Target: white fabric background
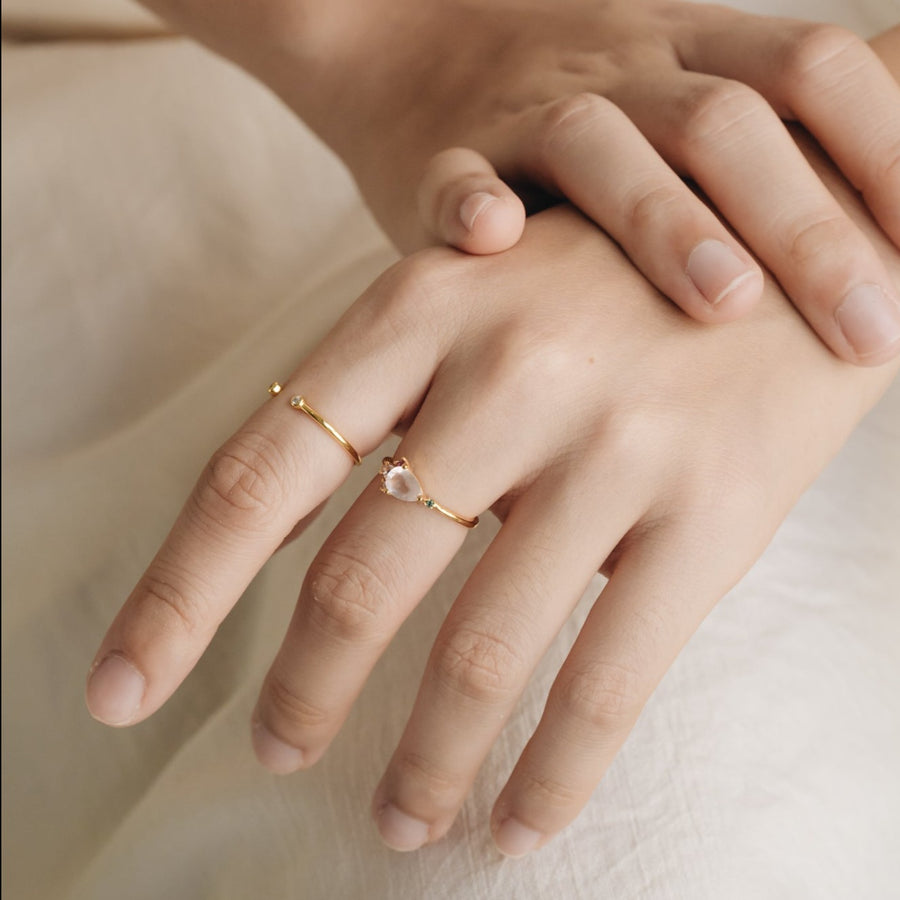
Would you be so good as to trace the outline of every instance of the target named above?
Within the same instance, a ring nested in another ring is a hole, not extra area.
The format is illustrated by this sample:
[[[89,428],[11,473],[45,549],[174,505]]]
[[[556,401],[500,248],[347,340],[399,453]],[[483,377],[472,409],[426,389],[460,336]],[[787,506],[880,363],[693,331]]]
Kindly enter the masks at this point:
[[[492,533],[481,528],[384,656],[332,751],[314,770],[284,779],[268,775],[252,759],[248,720],[261,678],[278,644],[306,565],[329,529],[369,477],[378,455],[344,487],[309,533],[264,569],[177,696],[148,723],[118,732],[92,722],[82,704],[84,676],[102,632],[162,538],[205,458],[379,271],[395,257],[365,212],[344,169],[278,103],[237,71],[182,39],[93,43],[82,39],[3,46],[3,886],[14,898],[200,898],[605,900],[858,898],[889,900],[900,886],[900,390],[896,384],[789,517],[761,561],[706,621],[659,688],[614,766],[578,822],[540,852],[522,861],[504,861],[493,851],[486,826],[491,804],[540,713],[544,696],[593,595],[560,635],[495,749],[449,838],[413,855],[383,849],[368,816],[369,798],[405,722],[430,643],[455,591]],[[142,16],[123,2],[6,4],[3,15],[54,38],[91,22],[128,32]],[[900,19],[893,0],[795,2],[735,6],[837,20],[867,35]]]

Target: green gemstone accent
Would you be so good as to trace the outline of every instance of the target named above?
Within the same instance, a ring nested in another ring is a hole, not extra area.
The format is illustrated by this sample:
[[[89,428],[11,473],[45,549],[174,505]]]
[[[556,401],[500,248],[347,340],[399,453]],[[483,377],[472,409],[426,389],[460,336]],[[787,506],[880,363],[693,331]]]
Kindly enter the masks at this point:
[[[433,508],[436,502],[432,499],[427,499],[424,504],[425,506],[429,508]]]

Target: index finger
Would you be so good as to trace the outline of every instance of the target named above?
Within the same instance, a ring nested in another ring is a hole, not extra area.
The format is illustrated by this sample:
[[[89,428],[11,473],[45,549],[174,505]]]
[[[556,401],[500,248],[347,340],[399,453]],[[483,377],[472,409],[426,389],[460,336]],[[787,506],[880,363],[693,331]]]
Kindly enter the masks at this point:
[[[327,499],[352,469],[351,458],[324,428],[292,407],[289,397],[302,394],[362,455],[377,447],[426,389],[448,329],[435,327],[436,317],[419,314],[411,328],[410,301],[422,307],[420,263],[403,263],[377,281],[286,383],[284,392],[265,404],[213,455],[180,513],[168,537],[116,617],[103,640],[89,674],[85,700],[92,715],[108,725],[132,725],[153,713],[167,700],[202,655],[218,627],[253,578],[299,520]],[[451,251],[431,251],[426,264],[436,255]]]

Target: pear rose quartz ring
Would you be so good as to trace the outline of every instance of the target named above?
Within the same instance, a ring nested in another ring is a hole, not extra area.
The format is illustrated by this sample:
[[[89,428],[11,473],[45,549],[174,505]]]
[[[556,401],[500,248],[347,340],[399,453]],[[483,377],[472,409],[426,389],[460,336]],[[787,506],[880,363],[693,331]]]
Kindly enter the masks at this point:
[[[328,422],[314,409],[308,404],[304,397],[297,395],[290,398],[291,407],[305,414],[324,430],[329,436],[345,450],[357,466],[361,464],[361,459],[360,455],[350,442],[332,425]],[[269,394],[274,397],[282,392],[282,385],[276,381],[271,384],[268,389]]]
[[[468,519],[453,512],[440,504],[425,493],[417,477],[413,472],[407,459],[403,457],[396,459],[385,457],[380,472],[382,483],[380,488],[382,492],[402,501],[419,503],[427,508],[432,509],[455,522],[468,528],[475,528],[479,521],[478,517]]]

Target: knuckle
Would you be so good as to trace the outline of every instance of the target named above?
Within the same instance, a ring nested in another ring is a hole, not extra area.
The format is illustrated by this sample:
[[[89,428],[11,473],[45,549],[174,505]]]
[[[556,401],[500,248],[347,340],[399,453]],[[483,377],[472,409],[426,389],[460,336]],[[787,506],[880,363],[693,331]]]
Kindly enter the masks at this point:
[[[628,727],[636,719],[641,707],[641,678],[638,672],[624,665],[607,661],[598,661],[587,669],[569,674],[561,679],[556,696],[556,703],[565,716],[587,725],[595,731],[619,731]]]
[[[452,772],[438,765],[421,754],[412,752],[398,753],[392,764],[392,775],[396,782],[414,785],[418,800],[427,809],[452,809],[457,805],[460,794],[465,791],[467,780],[465,774]]]
[[[671,187],[664,185],[647,186],[642,185],[630,192],[625,201],[625,217],[628,229],[635,234],[644,235],[647,230],[663,220],[671,227],[673,207],[676,211],[684,195]]]
[[[191,639],[208,631],[206,607],[198,594],[178,587],[175,579],[171,579],[155,574],[147,574],[142,580],[138,591],[139,616],[143,621],[151,620],[154,626],[166,631],[177,630]]]
[[[454,629],[436,644],[433,662],[433,676],[442,688],[449,689],[452,693],[485,705],[509,702],[514,697],[518,687],[520,674],[524,668],[524,660],[517,641],[511,637],[505,637],[472,627]]]
[[[439,175],[446,171],[454,169],[461,161],[471,165],[477,165],[479,158],[475,151],[462,146],[451,146],[437,152],[427,161],[425,176]]]
[[[273,672],[266,681],[265,698],[273,719],[289,734],[297,734],[312,730],[320,729],[330,723],[332,716],[328,711],[304,699],[288,681]]]
[[[287,492],[283,474],[289,470],[287,461],[273,440],[259,432],[241,432],[214,454],[199,482],[195,498],[197,508],[216,521],[230,525],[253,523],[255,529],[271,522]]]
[[[752,122],[769,111],[768,105],[762,96],[750,87],[742,83],[725,79],[716,79],[698,83],[681,98],[680,116],[681,128],[677,139],[685,151],[739,140],[745,129],[740,127],[748,120]]]
[[[333,549],[310,571],[308,616],[310,623],[322,633],[341,642],[356,643],[382,640],[385,627],[383,621],[386,612],[390,607],[393,594],[390,583],[393,579],[385,573],[389,566],[387,553],[373,554],[385,571],[379,570],[364,559],[362,554],[354,554],[344,550]]]
[[[573,786],[543,774],[528,772],[521,775],[522,780],[517,789],[517,793],[528,797],[530,806],[546,811],[562,811],[580,807],[585,802],[586,798],[583,791]]]
[[[859,243],[857,231],[843,214],[837,213],[807,217],[789,227],[785,239],[784,251],[791,264],[796,267],[807,266],[821,260],[827,260],[831,267],[836,253],[853,258]]]
[[[772,452],[761,446],[755,458],[751,448],[742,448],[736,451],[729,447],[716,458],[709,456],[702,462],[704,474],[702,479],[693,473],[685,477],[679,499],[685,523],[694,528],[705,523],[706,527],[700,529],[703,540],[708,546],[726,544],[733,540],[733,528],[723,528],[723,520],[751,522],[768,520],[767,511],[772,499],[771,479],[767,474],[772,465],[760,465],[759,461]]]
[[[624,392],[617,407],[607,411],[599,419],[595,427],[595,439],[604,459],[609,460],[611,465],[632,468],[639,458],[646,463],[660,463],[670,452],[671,446],[677,446],[682,427],[679,421],[681,414],[675,409],[661,409],[645,396],[645,392],[655,390],[655,384],[648,375],[643,384],[637,385],[628,393]]]
[[[581,92],[553,101],[544,108],[538,130],[539,142],[539,154],[545,162],[550,162],[563,153],[587,131],[594,128],[608,118],[616,108],[612,102],[599,95],[588,92]]]
[[[547,396],[571,386],[574,369],[573,363],[580,358],[578,342],[580,338],[572,333],[571,326],[562,318],[556,319],[529,317],[516,318],[504,321],[502,330],[492,335],[490,355],[484,357],[482,377],[488,389],[486,396],[499,398],[502,405],[507,409],[514,408],[512,404],[530,404],[537,394]]]
[[[801,28],[788,47],[783,64],[783,71],[786,85],[796,93],[837,83],[855,70],[865,65],[868,59],[867,49],[863,41],[853,33],[837,25],[825,24],[810,24]]]
[[[395,264],[377,280],[368,308],[368,320],[376,336],[384,330],[388,339],[394,339],[398,336],[409,337],[411,327],[430,331],[434,317],[427,314],[431,310],[443,310],[442,321],[446,322],[446,298],[458,287],[461,274],[461,260],[466,259],[449,248],[433,247],[418,252]],[[407,346],[409,341],[403,341],[402,345]]]

